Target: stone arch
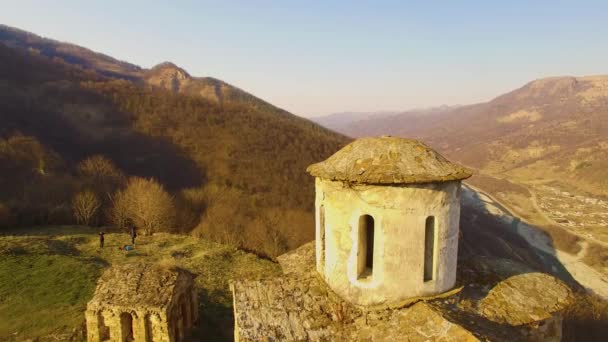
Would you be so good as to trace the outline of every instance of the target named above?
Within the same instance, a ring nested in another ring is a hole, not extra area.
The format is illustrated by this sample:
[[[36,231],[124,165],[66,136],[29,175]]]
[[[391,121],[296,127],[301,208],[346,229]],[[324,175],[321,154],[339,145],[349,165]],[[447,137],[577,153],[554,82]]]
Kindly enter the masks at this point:
[[[106,325],[105,319],[103,311],[99,311],[98,313],[97,311],[97,321],[98,325],[99,337],[100,341],[109,341],[110,339],[110,330],[109,326]]]
[[[153,342],[154,340],[154,332],[155,324],[157,324],[159,320],[155,320],[155,318],[153,314],[147,313],[144,317],[145,330],[146,342]]]
[[[121,331],[122,341],[134,341],[133,324],[133,316],[128,312],[122,312],[120,315],[120,327]]]

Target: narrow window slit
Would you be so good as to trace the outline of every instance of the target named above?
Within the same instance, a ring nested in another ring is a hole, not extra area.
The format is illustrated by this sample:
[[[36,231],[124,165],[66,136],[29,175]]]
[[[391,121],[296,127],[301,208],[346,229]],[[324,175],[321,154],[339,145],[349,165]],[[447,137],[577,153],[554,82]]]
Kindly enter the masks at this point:
[[[325,234],[325,210],[323,205],[321,205],[319,209],[320,240],[320,261],[321,269],[324,270],[325,266],[325,262],[326,244],[325,239],[326,241]]]
[[[358,278],[361,279],[370,278],[373,276],[374,258],[374,220],[372,216],[368,215],[364,215],[359,218],[358,226],[359,246],[357,260],[358,258]]]
[[[433,276],[435,260],[434,242],[435,240],[435,221],[433,216],[429,216],[426,220],[425,225],[425,234],[424,257],[424,280],[425,282],[433,280]]]

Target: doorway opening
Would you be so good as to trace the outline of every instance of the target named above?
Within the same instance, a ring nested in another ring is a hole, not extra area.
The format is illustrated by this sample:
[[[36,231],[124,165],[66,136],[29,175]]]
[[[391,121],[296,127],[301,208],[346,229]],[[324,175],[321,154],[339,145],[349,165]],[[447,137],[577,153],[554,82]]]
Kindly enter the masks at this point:
[[[123,341],[134,341],[133,332],[133,319],[131,314],[129,313],[122,313],[120,317],[121,325],[121,331],[123,339]]]

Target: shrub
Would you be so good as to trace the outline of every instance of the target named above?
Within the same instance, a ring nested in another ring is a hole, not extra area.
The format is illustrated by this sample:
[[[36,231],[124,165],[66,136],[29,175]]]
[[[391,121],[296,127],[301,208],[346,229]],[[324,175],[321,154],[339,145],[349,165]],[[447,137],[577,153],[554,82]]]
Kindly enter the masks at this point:
[[[200,188],[192,188],[183,190],[179,193],[175,200],[177,211],[176,223],[179,228],[179,232],[185,233],[190,232],[201,222],[201,216],[207,204],[207,201],[204,190]]]
[[[116,220],[114,223],[120,227],[124,227],[125,220],[129,218],[136,226],[142,230],[143,235],[149,235],[159,231],[169,231],[173,230],[175,222],[175,210],[173,199],[165,190],[163,186],[153,179],[145,179],[137,177],[131,177],[128,182],[127,187],[123,190],[118,191],[114,198],[114,205],[112,217]]]
[[[557,249],[574,255],[580,252],[582,248],[580,245],[581,240],[578,236],[574,234],[569,232],[563,228],[555,226],[545,226],[544,229],[551,237],[553,245]]]
[[[602,271],[604,271],[603,268],[608,269],[608,248],[602,246],[596,243],[589,243],[589,245],[585,255],[583,258],[583,262],[590,266]]]
[[[101,203],[97,195],[93,191],[89,190],[85,190],[77,193],[74,197],[72,204],[73,213],[76,220],[78,224],[91,225],[96,219]]]
[[[200,222],[194,231],[193,235],[236,247],[242,247],[245,240],[243,236],[244,229],[248,222],[248,212],[250,211],[245,202],[243,194],[239,191],[233,188],[215,185],[210,185],[203,190],[203,195],[205,206],[205,211],[200,220]]]

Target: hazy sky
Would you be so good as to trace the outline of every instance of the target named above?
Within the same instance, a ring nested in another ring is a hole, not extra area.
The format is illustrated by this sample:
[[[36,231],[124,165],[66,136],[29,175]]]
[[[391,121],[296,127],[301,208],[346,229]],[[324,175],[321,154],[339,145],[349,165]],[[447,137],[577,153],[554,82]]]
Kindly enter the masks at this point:
[[[583,75],[608,73],[608,1],[354,1],[265,1],[259,0],[227,1],[113,1],[56,0],[52,1],[0,1],[0,22],[52,38],[75,43],[145,67],[169,60],[181,66],[193,75],[217,77],[298,115],[313,116],[344,111],[400,110],[446,104],[463,104],[485,101],[536,78],[560,75]]]

